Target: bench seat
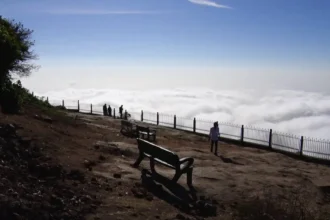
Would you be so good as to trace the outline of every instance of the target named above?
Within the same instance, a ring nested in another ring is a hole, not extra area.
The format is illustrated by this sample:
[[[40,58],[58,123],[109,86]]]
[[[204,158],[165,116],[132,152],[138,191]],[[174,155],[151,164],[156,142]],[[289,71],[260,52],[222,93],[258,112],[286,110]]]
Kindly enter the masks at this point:
[[[139,151],[139,156],[134,164],[137,168],[144,158],[147,157],[150,159],[150,167],[152,172],[155,173],[155,162],[163,165],[167,167],[175,170],[175,174],[172,181],[177,182],[181,175],[185,173],[187,174],[187,183],[190,187],[192,184],[192,176],[194,159],[189,157],[179,159],[177,154],[167,149],[142,139],[137,138],[138,147]]]
[[[125,120],[121,120],[121,128],[120,132],[124,134],[136,137],[137,135],[137,130],[136,125],[129,121]]]
[[[137,134],[139,138],[141,137],[143,139],[147,139],[145,140],[151,141],[151,140],[155,142],[156,140],[156,135],[157,133],[155,129],[151,129],[148,127],[146,127],[138,125],[136,127]]]

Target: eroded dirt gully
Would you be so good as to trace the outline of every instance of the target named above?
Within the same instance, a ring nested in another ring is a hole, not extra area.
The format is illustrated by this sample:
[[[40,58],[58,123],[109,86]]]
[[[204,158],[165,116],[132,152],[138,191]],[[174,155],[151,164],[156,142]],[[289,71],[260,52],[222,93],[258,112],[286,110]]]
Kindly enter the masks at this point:
[[[176,186],[163,177],[151,178],[142,174],[143,169],[149,169],[149,163],[146,158],[138,169],[131,167],[138,153],[135,139],[123,136],[120,132],[120,121],[105,117],[71,113],[52,114],[31,107],[22,115],[0,115],[0,219],[145,219],[235,219],[236,210],[239,205],[265,190],[271,190],[277,199],[284,198],[289,192],[293,192],[300,186],[309,196],[309,201],[319,210],[330,210],[329,199],[330,167],[300,161],[278,153],[220,143],[219,148],[220,158],[209,152],[209,145],[206,138],[171,129],[157,127],[157,143],[174,151],[181,157],[192,157],[196,160],[192,180],[197,193],[190,193],[186,184],[186,175],[182,176]],[[162,176],[172,178],[174,171],[160,166],[155,167]],[[52,119],[47,119],[47,114]]]

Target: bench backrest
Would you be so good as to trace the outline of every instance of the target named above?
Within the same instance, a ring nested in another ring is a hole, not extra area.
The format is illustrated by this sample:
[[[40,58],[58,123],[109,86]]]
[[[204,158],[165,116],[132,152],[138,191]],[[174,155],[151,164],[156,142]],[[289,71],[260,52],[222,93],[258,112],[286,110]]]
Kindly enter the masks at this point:
[[[149,127],[137,126],[137,130],[143,132],[149,132],[149,130],[150,132]]]
[[[124,120],[122,120],[121,123],[121,125],[125,126],[130,127],[133,125],[131,122]]]
[[[179,159],[178,155],[171,151],[165,148],[159,146],[152,143],[139,138],[137,140],[139,150],[155,158],[168,164],[174,166],[172,167],[177,167],[179,163]]]

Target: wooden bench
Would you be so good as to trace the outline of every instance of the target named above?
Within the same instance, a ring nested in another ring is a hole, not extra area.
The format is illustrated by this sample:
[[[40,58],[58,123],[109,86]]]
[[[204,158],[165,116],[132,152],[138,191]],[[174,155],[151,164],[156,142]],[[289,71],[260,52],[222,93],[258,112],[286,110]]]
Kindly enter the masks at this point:
[[[121,132],[128,135],[136,136],[137,134],[136,125],[131,122],[126,120],[122,120],[121,123],[121,128],[120,132]]]
[[[139,138],[137,138],[138,147],[139,151],[139,156],[133,166],[137,168],[144,158],[145,157],[150,157],[150,166],[152,173],[155,173],[155,162],[159,163],[175,170],[175,174],[171,181],[177,182],[183,173],[187,173],[187,185],[192,187],[192,176],[194,159],[188,157],[179,159],[177,154],[169,150]]]
[[[154,141],[156,141],[156,130],[152,129],[151,129],[148,127],[141,126],[137,125],[136,128],[137,133],[139,138],[141,137],[142,139],[147,139],[145,138],[146,136],[148,141],[150,141],[150,137],[154,137],[151,139]]]

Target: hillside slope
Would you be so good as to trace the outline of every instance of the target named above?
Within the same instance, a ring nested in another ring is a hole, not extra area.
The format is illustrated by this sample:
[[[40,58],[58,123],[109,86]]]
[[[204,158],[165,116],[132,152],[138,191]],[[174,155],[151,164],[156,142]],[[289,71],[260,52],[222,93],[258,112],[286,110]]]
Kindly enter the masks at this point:
[[[193,174],[193,180],[197,195],[189,193],[184,174],[179,181],[180,185],[171,185],[165,178],[144,178],[141,182],[141,172],[143,168],[149,169],[148,160],[143,161],[139,170],[130,166],[137,157],[136,139],[123,136],[120,132],[120,121],[105,117],[61,112],[54,110],[43,110],[30,106],[23,115],[0,115],[0,219],[150,219],[296,219],[297,213],[302,213],[309,219],[315,219],[320,213],[326,220],[330,199],[330,167],[300,161],[278,153],[220,143],[220,158],[209,152],[209,145],[206,138],[180,131],[158,127],[158,144],[177,152],[181,158],[189,156],[195,158],[195,166]],[[216,208],[217,217],[195,206],[196,200],[206,201]],[[166,177],[173,177],[174,171],[157,165],[157,171]]]

